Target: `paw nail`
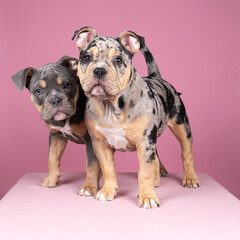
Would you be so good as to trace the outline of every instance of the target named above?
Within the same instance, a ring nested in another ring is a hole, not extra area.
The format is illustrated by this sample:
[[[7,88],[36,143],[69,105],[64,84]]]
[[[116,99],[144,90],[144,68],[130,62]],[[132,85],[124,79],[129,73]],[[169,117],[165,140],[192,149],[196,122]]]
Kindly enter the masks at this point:
[[[151,199],[150,202],[151,206],[155,208],[157,207],[157,206],[154,200]]]
[[[87,191],[85,191],[85,196],[91,196],[91,194]]]
[[[106,200],[103,194],[100,194],[99,199],[101,201],[105,201]]]
[[[80,194],[82,197],[83,193],[83,189],[82,188],[79,192],[79,196]]]
[[[146,204],[145,202],[144,207],[146,209],[150,208],[150,206],[147,202]]]

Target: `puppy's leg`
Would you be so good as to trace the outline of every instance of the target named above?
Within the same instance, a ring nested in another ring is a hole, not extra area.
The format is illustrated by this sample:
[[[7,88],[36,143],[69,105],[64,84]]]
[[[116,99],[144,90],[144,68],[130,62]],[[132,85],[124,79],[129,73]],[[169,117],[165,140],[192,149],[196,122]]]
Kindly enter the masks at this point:
[[[60,160],[67,144],[67,139],[63,137],[60,133],[51,133],[50,131],[49,140],[49,144],[48,163],[48,175],[42,182],[42,186],[45,187],[55,187],[58,182],[61,175],[60,170]]]
[[[160,160],[157,154],[157,150],[156,149],[155,160],[156,158],[155,162],[154,177],[154,185],[155,187],[159,187],[160,183]]]
[[[166,169],[162,163],[158,155],[157,148],[156,150],[156,154],[159,161],[160,169],[160,176],[162,177],[166,177],[168,173]]]
[[[194,160],[192,150],[192,137],[190,127],[187,116],[185,113],[181,120],[180,121],[181,116],[178,115],[176,118],[169,120],[168,125],[171,130],[177,139],[180,143],[181,147],[181,152],[182,150],[181,156],[183,164],[184,174],[182,184],[184,187],[195,188],[200,186],[200,184],[194,169]]]
[[[157,156],[156,158],[155,146],[152,146],[151,151],[146,151],[146,146],[149,144],[144,141],[143,141],[139,143],[137,147],[137,151],[139,162],[138,185],[139,183],[139,196],[138,203],[139,207],[149,208],[153,208],[158,207],[160,203],[154,188],[156,163],[158,160]]]
[[[116,174],[113,155],[114,151],[112,148],[107,147],[104,143],[99,140],[92,138],[92,140],[94,151],[99,161],[103,177],[103,185],[101,189],[97,192],[96,199],[98,200],[109,201],[114,199],[117,193],[118,187]]]
[[[86,141],[87,160],[86,173],[86,178],[85,182],[78,192],[80,196],[88,196],[95,195],[97,192],[99,188],[99,180],[101,172],[98,160],[93,150],[92,143],[90,137],[87,132]]]
[[[155,176],[154,183],[155,187],[159,187],[160,183],[160,176],[162,177],[166,177],[168,173],[166,169],[160,160],[159,155],[158,157],[157,148],[156,150],[156,154],[155,158],[156,156],[155,172]]]

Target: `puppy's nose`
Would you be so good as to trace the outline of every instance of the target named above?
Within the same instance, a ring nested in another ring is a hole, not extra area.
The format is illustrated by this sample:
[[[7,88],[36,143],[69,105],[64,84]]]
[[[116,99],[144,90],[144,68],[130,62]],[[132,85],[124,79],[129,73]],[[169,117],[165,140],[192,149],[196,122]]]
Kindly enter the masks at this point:
[[[101,79],[105,76],[107,72],[106,69],[102,68],[95,68],[93,72],[94,72],[94,76],[97,78]]]
[[[60,98],[55,98],[53,99],[52,99],[50,103],[51,103],[53,107],[57,107],[61,105],[62,99]]]

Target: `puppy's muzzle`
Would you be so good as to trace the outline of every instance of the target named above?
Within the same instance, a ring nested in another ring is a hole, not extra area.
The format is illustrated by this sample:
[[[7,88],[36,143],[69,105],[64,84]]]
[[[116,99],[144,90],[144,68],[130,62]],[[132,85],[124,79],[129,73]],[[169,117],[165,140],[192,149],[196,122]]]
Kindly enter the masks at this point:
[[[62,99],[58,97],[56,97],[50,100],[50,104],[54,107],[59,107],[61,105],[62,101]]]
[[[73,103],[69,100],[67,96],[59,92],[52,92],[45,100],[44,107],[42,112],[41,114],[44,119],[47,120],[53,119],[57,121],[62,120],[63,120],[74,114],[75,109]]]
[[[107,73],[106,69],[104,68],[95,68],[93,72],[94,73],[94,77],[99,79],[103,79]]]
[[[54,107],[59,107],[61,105],[62,101],[62,99],[58,97],[56,97],[50,100],[50,104]]]

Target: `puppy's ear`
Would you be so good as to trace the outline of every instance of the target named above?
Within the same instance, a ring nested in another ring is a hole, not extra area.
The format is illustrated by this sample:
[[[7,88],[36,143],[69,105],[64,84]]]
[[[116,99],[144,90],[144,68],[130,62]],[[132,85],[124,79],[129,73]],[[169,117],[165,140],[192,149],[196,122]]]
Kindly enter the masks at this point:
[[[136,34],[130,31],[124,31],[117,37],[120,39],[121,43],[128,51],[134,55],[140,48],[141,45],[145,45],[145,42],[143,37],[139,36]]]
[[[29,87],[30,81],[32,77],[36,71],[37,70],[31,67],[28,68],[24,69],[18,72],[14,75],[13,74],[12,79],[15,84],[20,92],[24,89],[24,87],[28,88],[29,90]]]
[[[84,48],[88,43],[92,41],[94,37],[98,36],[98,35],[94,29],[90,27],[84,27],[79,30],[76,30],[72,39],[73,41],[76,36],[77,36],[76,46],[77,44],[77,46],[80,50]]]
[[[72,57],[67,56],[63,56],[62,58],[57,61],[57,64],[64,66],[64,67],[72,69],[76,74],[77,70],[78,60]]]

